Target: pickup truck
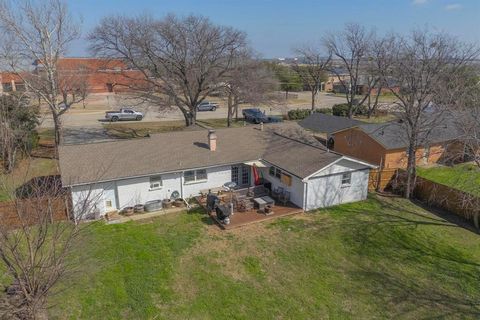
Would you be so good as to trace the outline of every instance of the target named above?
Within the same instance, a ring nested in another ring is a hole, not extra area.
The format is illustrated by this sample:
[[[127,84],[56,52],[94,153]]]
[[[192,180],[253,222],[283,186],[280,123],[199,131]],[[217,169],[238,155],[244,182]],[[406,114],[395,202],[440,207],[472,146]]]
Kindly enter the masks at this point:
[[[278,116],[272,115],[268,116],[258,108],[249,108],[247,109],[243,109],[242,112],[243,115],[245,120],[256,124],[263,123],[275,123],[282,122],[283,120],[282,116],[276,115]]]
[[[247,109],[243,109],[242,112],[243,116],[246,121],[258,124],[261,123],[266,123],[270,122],[270,121],[269,117],[264,114],[260,109],[256,108],[251,108]]]
[[[139,121],[143,119],[144,115],[143,113],[134,110],[130,108],[122,108],[118,111],[109,111],[105,113],[105,119],[109,120],[113,122],[121,120],[134,120]]]
[[[197,105],[197,111],[214,111],[218,108],[218,104],[207,101],[203,101]]]

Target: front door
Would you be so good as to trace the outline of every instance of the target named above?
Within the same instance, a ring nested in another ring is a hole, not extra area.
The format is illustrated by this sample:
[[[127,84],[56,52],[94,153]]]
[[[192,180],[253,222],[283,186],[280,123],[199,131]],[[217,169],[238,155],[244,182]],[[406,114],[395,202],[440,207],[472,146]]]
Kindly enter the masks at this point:
[[[244,187],[246,186],[250,186],[251,182],[251,167],[246,165],[235,165],[237,166],[232,166],[231,177],[231,181],[235,182],[238,186]]]

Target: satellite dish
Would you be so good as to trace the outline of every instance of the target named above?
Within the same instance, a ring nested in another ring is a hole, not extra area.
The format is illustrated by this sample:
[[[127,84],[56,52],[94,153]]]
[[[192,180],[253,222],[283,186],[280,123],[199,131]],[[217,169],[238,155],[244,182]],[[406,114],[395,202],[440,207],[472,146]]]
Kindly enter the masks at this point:
[[[173,191],[170,198],[174,200],[178,199],[180,197],[180,193],[178,191],[174,191],[174,193]]]

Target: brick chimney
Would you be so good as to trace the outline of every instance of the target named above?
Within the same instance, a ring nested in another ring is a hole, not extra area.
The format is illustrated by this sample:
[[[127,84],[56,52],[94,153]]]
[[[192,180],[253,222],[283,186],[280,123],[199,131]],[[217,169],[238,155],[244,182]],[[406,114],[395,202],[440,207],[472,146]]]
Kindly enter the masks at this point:
[[[209,149],[212,151],[216,151],[217,141],[217,136],[215,132],[215,130],[209,130],[208,135],[208,141]]]

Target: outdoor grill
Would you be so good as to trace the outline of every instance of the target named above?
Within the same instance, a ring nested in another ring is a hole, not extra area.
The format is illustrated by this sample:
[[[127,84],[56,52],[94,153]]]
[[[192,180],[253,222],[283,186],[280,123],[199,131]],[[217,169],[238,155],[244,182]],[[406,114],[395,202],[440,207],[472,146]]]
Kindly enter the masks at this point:
[[[228,205],[219,205],[215,207],[216,214],[218,219],[222,221],[231,215],[230,208]]]

